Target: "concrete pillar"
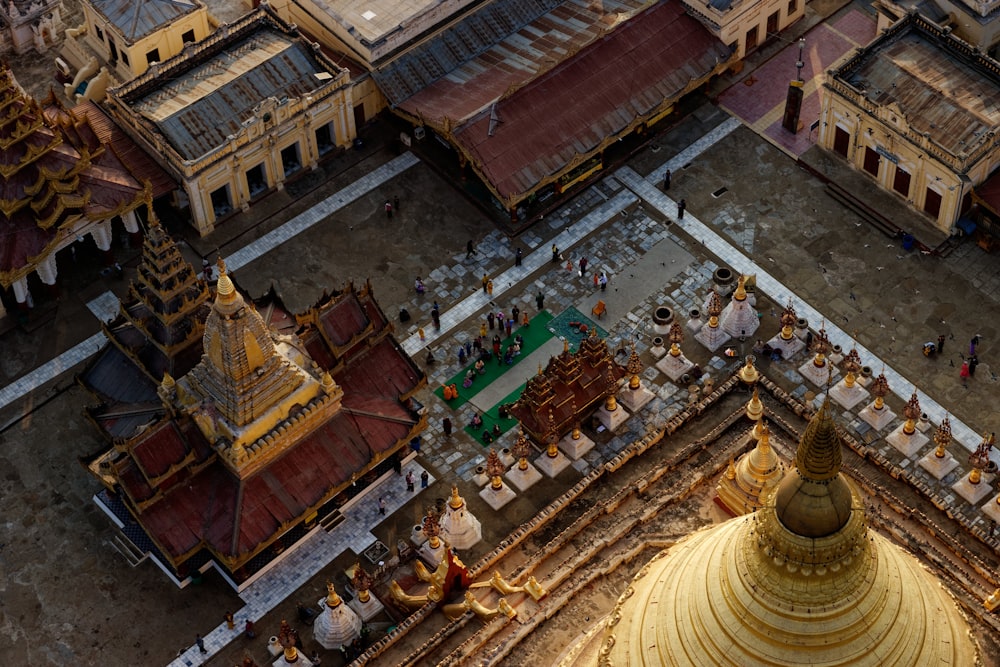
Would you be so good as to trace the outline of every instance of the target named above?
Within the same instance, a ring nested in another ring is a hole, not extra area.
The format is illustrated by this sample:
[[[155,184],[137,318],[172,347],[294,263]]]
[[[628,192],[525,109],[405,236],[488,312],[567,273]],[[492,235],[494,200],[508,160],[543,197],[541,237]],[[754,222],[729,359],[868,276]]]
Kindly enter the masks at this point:
[[[34,303],[31,301],[26,278],[21,278],[13,283],[12,286],[16,301],[20,309],[25,310],[30,307]]]
[[[50,295],[54,298],[58,298],[59,294],[57,279],[56,253],[52,253],[37,265],[36,272],[42,281],[49,289]]]
[[[104,256],[105,266],[111,266],[114,262],[114,255],[111,248],[112,242],[111,220],[104,220],[94,224],[91,228],[90,233],[98,249],[101,250]],[[43,282],[50,283],[43,278]],[[41,270],[38,274],[41,275]]]
[[[206,208],[202,193],[196,188],[194,184],[187,182],[184,186],[190,205],[192,219],[200,235],[204,236],[210,233],[214,228],[214,217],[210,217]]]
[[[125,229],[128,234],[133,245],[137,247],[141,245],[143,235],[139,224],[138,217],[133,209],[123,214],[121,218]]]

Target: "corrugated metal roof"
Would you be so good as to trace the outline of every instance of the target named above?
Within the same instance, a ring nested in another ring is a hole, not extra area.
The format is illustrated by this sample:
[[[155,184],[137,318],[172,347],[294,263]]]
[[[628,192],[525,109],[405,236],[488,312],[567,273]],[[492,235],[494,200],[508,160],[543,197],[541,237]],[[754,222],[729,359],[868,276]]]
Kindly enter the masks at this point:
[[[327,84],[315,76],[328,70],[315,59],[310,48],[302,42],[268,29],[262,29],[176,79],[164,80],[161,86],[132,104],[134,112],[150,120],[184,159],[199,159],[226,142],[228,136],[239,131],[243,122],[254,115],[253,108],[268,98],[295,98],[304,96]]]
[[[503,197],[516,197],[532,190],[546,177],[560,172],[576,157],[590,154],[606,140],[626,130],[634,121],[666,101],[673,100],[700,81],[707,78],[731,57],[730,51],[693,18],[685,14],[681,3],[662,3],[636,17],[565,62],[498,102],[495,109],[500,121],[490,137],[489,94],[498,97],[503,93],[480,78],[461,87],[478,91],[476,100],[483,110],[454,131],[455,139]],[[445,93],[436,83],[433,89],[412,98],[403,107],[429,118],[428,106],[442,116],[456,118],[468,108],[455,91],[434,99],[431,92]],[[409,108],[419,98],[427,103],[427,108]]]
[[[190,0],[89,0],[90,4],[121,32],[124,38],[131,44],[151,34],[161,27],[201,7],[200,3]]]
[[[884,107],[895,103],[913,131],[929,134],[931,139],[955,155],[969,153],[981,143],[983,135],[1000,125],[1000,85],[995,77],[988,77],[968,65],[967,60],[930,41],[920,30],[912,30],[881,48],[876,48],[853,69],[838,72],[838,76],[857,89],[864,91],[868,99]]]

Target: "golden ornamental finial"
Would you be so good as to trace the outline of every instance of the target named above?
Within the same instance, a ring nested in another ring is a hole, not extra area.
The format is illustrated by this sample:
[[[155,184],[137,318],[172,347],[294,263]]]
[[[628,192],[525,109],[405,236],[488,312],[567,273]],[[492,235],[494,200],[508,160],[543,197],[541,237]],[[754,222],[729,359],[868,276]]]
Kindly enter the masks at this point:
[[[738,372],[738,376],[742,382],[748,385],[752,385],[756,383],[760,376],[759,372],[754,365],[755,357],[752,355],[747,355],[745,359],[745,364]]]
[[[459,491],[457,485],[453,485],[452,488],[451,499],[450,497],[449,505],[452,509],[457,510],[461,508],[464,504],[464,501],[459,494]]]
[[[747,299],[747,293],[745,289],[745,284],[746,278],[742,273],[738,279],[738,284],[733,297],[735,301],[743,301]]]
[[[341,598],[338,595],[332,582],[328,582],[327,585],[328,595],[326,601],[327,608],[333,609],[339,606],[342,602]]]

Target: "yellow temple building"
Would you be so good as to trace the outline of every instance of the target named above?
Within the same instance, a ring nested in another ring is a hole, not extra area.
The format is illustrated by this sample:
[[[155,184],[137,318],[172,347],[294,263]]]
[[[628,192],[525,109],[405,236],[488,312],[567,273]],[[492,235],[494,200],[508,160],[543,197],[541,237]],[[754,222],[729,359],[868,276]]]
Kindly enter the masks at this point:
[[[978,665],[981,657],[965,617],[937,579],[911,555],[870,529],[858,491],[841,473],[842,442],[826,402],[806,427],[795,454],[795,468],[786,473],[759,511],[695,533],[655,557],[638,574],[598,630],[591,632],[561,664],[565,665],[635,666],[641,665]]]

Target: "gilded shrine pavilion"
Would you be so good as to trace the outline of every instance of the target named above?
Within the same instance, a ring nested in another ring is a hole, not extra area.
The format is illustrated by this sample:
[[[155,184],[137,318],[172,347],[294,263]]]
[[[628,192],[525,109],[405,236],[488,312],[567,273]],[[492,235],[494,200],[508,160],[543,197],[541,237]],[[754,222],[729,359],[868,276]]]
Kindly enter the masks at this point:
[[[127,347],[126,335],[116,331],[142,328],[162,331],[170,321],[164,310],[184,311],[173,345],[145,350],[157,370],[174,367],[177,377],[164,370],[154,403],[141,394],[129,409],[123,396],[116,410],[91,413],[113,443],[110,449],[92,458],[88,466],[106,488],[95,498],[141,552],[150,554],[179,582],[214,564],[236,588],[311,529],[316,520],[335,511],[340,502],[392,468],[392,460],[427,424],[411,397],[427,380],[392,337],[392,326],[374,299],[369,284],[358,290],[352,285],[300,315],[290,314],[276,298],[259,309],[239,293],[221,262],[219,283],[204,324],[199,361],[188,366],[187,341],[199,328],[201,284],[191,279],[190,269],[156,254],[162,232],[154,227],[145,248],[143,272],[160,273],[133,289],[120,317],[109,326],[117,356],[105,354],[87,373],[106,382],[117,372],[127,379],[150,374],[148,360]]]
[[[578,424],[584,415],[592,413],[609,395],[613,396],[617,391],[620,380],[625,376],[625,369],[615,362],[605,340],[599,338],[592,328],[590,334],[582,340],[577,351],[572,352],[567,341],[562,352],[551,359],[545,369],[539,368],[538,374],[529,379],[521,396],[509,409],[510,414],[519,420],[522,428],[537,442],[543,442],[554,433],[563,433]]]

